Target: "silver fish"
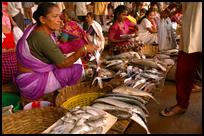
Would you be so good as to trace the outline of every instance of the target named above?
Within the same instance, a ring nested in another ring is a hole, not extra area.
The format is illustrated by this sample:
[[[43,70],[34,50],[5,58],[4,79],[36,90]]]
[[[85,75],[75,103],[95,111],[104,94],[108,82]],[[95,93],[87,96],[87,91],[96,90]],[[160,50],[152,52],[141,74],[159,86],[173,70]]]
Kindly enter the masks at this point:
[[[131,119],[129,118],[133,115],[128,112],[123,110],[106,109],[105,111],[113,115],[114,116],[115,116],[120,119]]]
[[[122,108],[112,105],[111,105],[104,103],[95,103],[91,106],[97,108],[97,109],[106,110],[122,110],[128,112],[132,114],[133,113],[129,110]]]
[[[159,102],[150,94],[146,92],[133,88],[124,86],[119,86],[121,87],[118,87],[112,90],[113,92],[117,92],[122,94],[133,95],[138,96],[149,97],[153,99],[153,100],[159,104]]]
[[[118,93],[108,93],[110,94],[106,94],[98,98],[108,97],[109,96],[115,97],[119,97],[131,99],[139,101],[143,104],[146,104],[146,101],[140,97],[134,95],[130,95]]]
[[[96,80],[100,88],[103,88],[102,79],[101,77],[95,77],[92,82],[92,86],[95,82]]]
[[[149,114],[149,113],[145,106],[143,105],[145,104],[143,104],[139,101],[135,99],[129,99],[124,97],[120,97],[112,96],[113,97],[110,96],[105,98],[109,98],[119,100],[127,103],[136,105],[140,107],[142,109],[148,114]]]
[[[107,59],[131,59],[137,57],[138,58],[142,58],[137,56],[140,55],[136,52],[132,51],[128,52],[127,52],[116,55],[107,57]]]
[[[132,117],[130,118],[140,125],[146,130],[147,134],[151,134],[145,123],[138,115],[139,114],[133,113]]]
[[[146,79],[144,78],[138,81],[134,84],[133,88],[135,88],[139,85],[146,82]]]
[[[93,130],[93,128],[89,126],[84,124],[84,125],[74,127],[71,131],[70,134],[83,134],[89,131]]]
[[[86,134],[102,134],[103,130],[103,127],[99,127],[95,128],[92,130],[85,133]]]
[[[144,117],[144,119],[146,115],[147,117],[147,114],[146,114],[141,110],[140,109],[138,106],[132,105],[118,100],[107,98],[98,98],[100,99],[96,99],[94,102],[94,103],[98,102],[102,102],[117,106],[123,108],[127,109],[128,110],[132,110],[132,111],[137,113]]]
[[[105,125],[105,121],[104,118],[100,118],[100,119],[92,121],[88,121],[85,123],[89,125],[87,126],[90,126],[94,128],[95,127],[100,127]]]
[[[153,59],[133,59],[129,62],[134,66],[138,66],[139,65],[145,67],[150,67],[158,69],[160,69],[156,62],[155,63]]]

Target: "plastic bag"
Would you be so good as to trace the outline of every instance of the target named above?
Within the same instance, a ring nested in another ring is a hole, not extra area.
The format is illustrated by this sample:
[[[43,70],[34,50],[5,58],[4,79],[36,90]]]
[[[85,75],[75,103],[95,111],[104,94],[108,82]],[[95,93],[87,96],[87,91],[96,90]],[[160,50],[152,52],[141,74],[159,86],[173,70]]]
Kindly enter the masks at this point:
[[[17,44],[18,40],[22,37],[23,33],[21,29],[17,26],[14,26],[13,29],[14,41],[17,46]]]
[[[158,30],[158,40],[159,48],[160,52],[161,50],[165,50],[176,49],[177,48],[176,37],[175,33],[172,26],[172,22],[171,22],[170,18],[165,18],[167,19],[161,19],[159,23]]]

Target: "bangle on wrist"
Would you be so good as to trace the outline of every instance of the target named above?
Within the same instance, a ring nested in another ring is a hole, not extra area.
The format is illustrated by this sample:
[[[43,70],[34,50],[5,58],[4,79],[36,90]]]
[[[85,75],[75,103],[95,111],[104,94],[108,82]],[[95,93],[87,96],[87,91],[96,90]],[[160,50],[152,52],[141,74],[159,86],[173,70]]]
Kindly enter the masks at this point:
[[[85,46],[84,45],[83,50],[84,56],[88,55],[87,54],[87,47]]]

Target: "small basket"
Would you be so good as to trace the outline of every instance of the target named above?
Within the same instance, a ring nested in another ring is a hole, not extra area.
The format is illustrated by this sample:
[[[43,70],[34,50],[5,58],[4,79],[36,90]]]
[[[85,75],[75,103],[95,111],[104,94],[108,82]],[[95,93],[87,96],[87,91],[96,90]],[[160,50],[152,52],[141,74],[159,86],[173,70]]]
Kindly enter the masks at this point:
[[[73,97],[72,97],[66,101],[62,104],[62,107],[68,110],[70,110],[76,107],[77,106],[84,106],[91,105],[92,102],[100,96],[104,95],[103,93],[99,93],[95,92],[93,93],[85,93],[77,95]]]
[[[158,44],[151,45],[145,44],[141,49],[141,50],[145,56],[150,57],[156,56],[154,55],[156,54],[160,51],[159,50]]]
[[[66,111],[66,110],[59,107],[47,107],[43,108],[39,108],[37,109],[25,110],[19,111],[15,113],[8,115],[3,115],[2,118],[2,126],[3,134],[40,134],[54,123],[63,116],[65,115]]]
[[[104,81],[103,86],[103,88],[101,89],[97,86],[90,86],[90,83],[88,82],[84,82],[73,86],[67,86],[59,90],[58,89],[59,93],[57,96],[55,100],[55,105],[57,106],[61,106],[64,102],[73,97],[79,95],[86,93],[105,93],[111,91],[112,91],[113,88],[110,82],[109,83],[105,83]],[[84,100],[86,101],[87,99],[85,98]],[[78,101],[80,101],[79,99]]]

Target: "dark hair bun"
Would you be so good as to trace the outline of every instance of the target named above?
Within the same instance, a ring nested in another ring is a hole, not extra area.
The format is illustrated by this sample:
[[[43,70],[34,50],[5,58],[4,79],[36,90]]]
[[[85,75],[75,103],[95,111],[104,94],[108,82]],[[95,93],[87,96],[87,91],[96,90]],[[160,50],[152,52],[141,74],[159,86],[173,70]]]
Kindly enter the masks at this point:
[[[39,26],[40,23],[41,25],[40,18],[39,20],[40,16],[46,16],[49,12],[49,10],[53,7],[58,6],[56,4],[47,2],[43,2],[39,4],[37,10],[33,13],[33,17]]]

